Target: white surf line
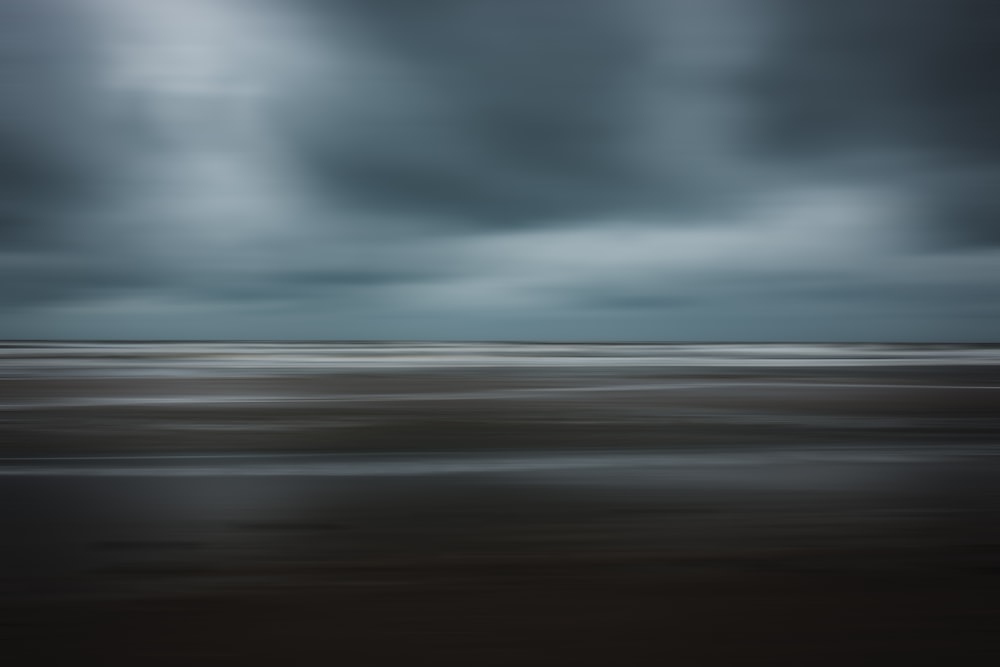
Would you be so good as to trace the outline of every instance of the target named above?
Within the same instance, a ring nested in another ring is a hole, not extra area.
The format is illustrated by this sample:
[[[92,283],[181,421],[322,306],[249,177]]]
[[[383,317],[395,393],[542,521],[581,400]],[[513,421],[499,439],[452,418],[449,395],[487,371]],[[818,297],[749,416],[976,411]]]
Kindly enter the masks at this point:
[[[84,399],[72,401],[58,401],[19,404],[15,403],[0,404],[0,410],[14,411],[59,408],[161,405],[204,405],[299,403],[354,403],[396,401],[471,400],[487,398],[515,398],[525,395],[649,391],[666,391],[693,389],[713,389],[720,390],[757,387],[800,388],[886,389],[999,390],[1000,386],[850,383],[765,382],[703,382],[687,384],[648,384],[529,388],[482,391],[381,394],[349,394],[286,396],[202,396]]]

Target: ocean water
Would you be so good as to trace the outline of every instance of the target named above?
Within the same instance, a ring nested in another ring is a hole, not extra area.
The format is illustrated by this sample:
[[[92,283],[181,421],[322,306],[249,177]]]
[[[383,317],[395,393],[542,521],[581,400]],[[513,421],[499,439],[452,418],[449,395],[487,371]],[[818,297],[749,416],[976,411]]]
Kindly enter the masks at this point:
[[[139,376],[155,377],[280,375],[348,371],[397,371],[411,369],[596,368],[727,368],[942,366],[1000,366],[1000,345],[924,344],[796,344],[781,343],[749,344],[623,343],[543,343],[284,342],[59,341],[24,341],[0,343],[0,377]]]

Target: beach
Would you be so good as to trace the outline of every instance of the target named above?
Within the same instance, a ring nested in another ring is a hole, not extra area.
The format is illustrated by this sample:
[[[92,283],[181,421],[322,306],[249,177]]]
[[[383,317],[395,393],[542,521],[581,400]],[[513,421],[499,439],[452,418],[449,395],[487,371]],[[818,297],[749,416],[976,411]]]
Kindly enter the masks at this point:
[[[989,346],[797,346],[286,344],[22,344],[5,347],[0,376],[3,633],[26,658],[86,659],[101,664],[397,664],[403,660],[447,664],[876,664],[990,663],[1000,652],[994,629],[1000,619],[999,350]]]

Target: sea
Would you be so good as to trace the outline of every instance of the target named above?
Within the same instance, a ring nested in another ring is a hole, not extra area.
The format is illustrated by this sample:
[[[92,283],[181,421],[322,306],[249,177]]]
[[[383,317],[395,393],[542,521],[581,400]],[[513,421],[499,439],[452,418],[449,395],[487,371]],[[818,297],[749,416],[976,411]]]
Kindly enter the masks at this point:
[[[536,343],[511,342],[459,343],[448,342],[196,341],[13,341],[0,343],[0,377],[145,376],[149,377],[285,375],[335,373],[339,371],[400,371],[410,369],[595,368],[721,368],[944,366],[1000,365],[1000,345],[940,344],[826,343]]]

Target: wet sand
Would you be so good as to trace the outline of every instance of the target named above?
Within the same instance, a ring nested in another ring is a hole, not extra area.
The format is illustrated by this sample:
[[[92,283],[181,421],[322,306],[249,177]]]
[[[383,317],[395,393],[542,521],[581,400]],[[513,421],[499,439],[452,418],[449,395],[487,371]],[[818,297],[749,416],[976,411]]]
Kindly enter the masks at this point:
[[[412,371],[248,378],[19,378],[0,381],[4,446],[0,472],[0,523],[4,536],[2,630],[8,647],[26,653],[17,664],[74,659],[109,665],[433,664],[479,665],[992,664],[1000,654],[1000,460],[997,456],[998,373],[989,368],[899,368],[797,369]]]

